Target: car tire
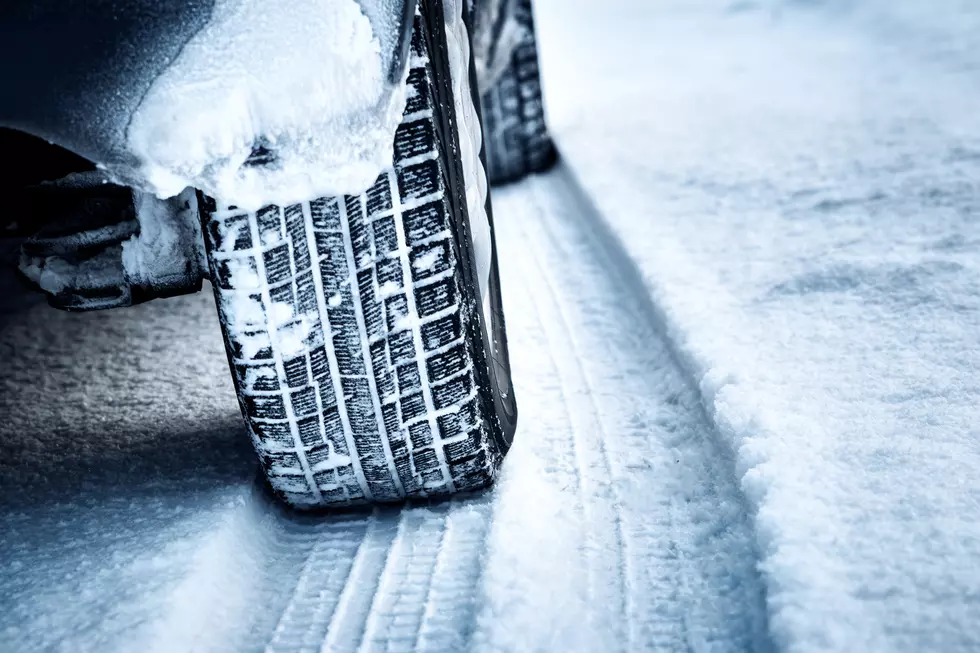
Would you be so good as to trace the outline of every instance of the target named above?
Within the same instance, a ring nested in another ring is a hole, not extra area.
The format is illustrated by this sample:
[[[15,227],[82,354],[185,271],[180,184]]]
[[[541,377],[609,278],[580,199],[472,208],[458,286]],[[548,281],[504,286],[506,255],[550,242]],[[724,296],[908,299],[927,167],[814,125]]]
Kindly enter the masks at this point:
[[[501,184],[517,180],[528,174],[545,170],[556,162],[557,154],[547,129],[540,76],[538,55],[531,0],[511,0],[514,5],[509,19],[514,21],[523,36],[510,55],[510,61],[496,79],[483,83],[482,101],[487,147],[488,175],[492,184]]]
[[[408,102],[394,145],[394,164],[362,195],[319,198],[309,202],[248,212],[199,196],[211,279],[233,378],[249,434],[271,489],[290,505],[305,509],[443,496],[485,488],[492,483],[514,436],[517,415],[510,374],[495,257],[491,269],[487,303],[482,299],[466,201],[465,178],[481,171],[463,169],[449,58],[469,53],[450,51],[442,0],[420,0],[411,44]]]

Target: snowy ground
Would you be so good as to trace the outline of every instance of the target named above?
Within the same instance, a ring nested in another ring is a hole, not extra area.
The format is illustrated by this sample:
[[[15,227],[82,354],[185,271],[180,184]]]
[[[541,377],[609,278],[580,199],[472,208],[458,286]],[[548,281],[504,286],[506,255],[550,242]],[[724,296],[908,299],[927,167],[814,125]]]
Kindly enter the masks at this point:
[[[652,643],[666,650],[747,650],[767,647],[766,621],[755,547],[729,453],[715,441],[696,392],[667,351],[638,278],[595,235],[599,218],[580,202],[567,169],[497,194],[500,249],[513,253],[503,271],[522,419],[520,435],[499,485],[491,494],[440,504],[312,519],[287,515],[259,490],[226,368],[208,293],[114,313],[67,315],[14,296],[2,331],[4,442],[0,460],[2,548],[7,562],[0,576],[0,650],[213,650],[374,650],[627,651]]]
[[[0,301],[0,650],[131,651],[411,651],[822,651],[971,651],[980,646],[980,432],[977,180],[980,176],[980,50],[974,47],[980,7],[952,0],[944,13],[924,2],[867,0],[859,11],[842,2],[688,2],[537,0],[549,113],[565,163],[552,173],[494,193],[505,300],[521,413],[517,441],[494,492],[441,504],[309,519],[284,513],[260,491],[227,371],[211,297],[206,293],[103,314],[55,313],[2,277]]]
[[[980,387],[980,193],[980,51],[976,46],[980,4],[964,2],[791,2],[679,4],[683,9],[652,8],[647,0],[620,1],[615,30],[597,30],[607,14],[597,2],[540,2],[544,65],[553,125],[576,178],[637,266],[679,359],[696,383],[721,440],[733,449],[740,487],[751,507],[774,642],[785,650],[946,651],[980,649]]]

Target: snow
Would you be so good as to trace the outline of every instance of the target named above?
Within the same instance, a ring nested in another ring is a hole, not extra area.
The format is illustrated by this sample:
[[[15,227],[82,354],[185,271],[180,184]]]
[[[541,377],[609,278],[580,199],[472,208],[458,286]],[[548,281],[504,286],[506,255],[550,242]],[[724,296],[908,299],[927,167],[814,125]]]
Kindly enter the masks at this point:
[[[2,278],[0,335],[0,650],[196,650],[748,651],[973,651],[980,647],[980,541],[978,464],[980,295],[976,192],[980,161],[977,62],[970,29],[980,12],[965,1],[935,12],[925,3],[757,3],[536,0],[549,118],[565,163],[552,173],[492,193],[520,426],[494,491],[444,502],[313,517],[290,515],[262,492],[230,379],[209,293],[156,302],[117,313],[73,315],[52,312]]]
[[[511,252],[501,269],[522,425],[494,491],[452,501],[307,517],[286,512],[256,482],[257,467],[232,387],[210,292],[150,303],[119,312],[67,314],[52,311],[0,276],[0,412],[10,418],[0,423],[0,578],[0,650],[132,651],[352,650],[487,651],[516,650],[627,651],[646,641],[663,650],[766,650],[765,617],[754,542],[726,451],[715,446],[697,397],[649,322],[643,296],[622,281],[581,223],[580,207],[558,178],[494,193],[500,251]]]
[[[23,257],[20,267],[29,280],[36,284],[46,292],[56,294],[69,287],[79,268],[58,256],[52,256],[47,258]]]
[[[168,281],[179,283],[182,278],[188,276],[199,278],[207,268],[196,193],[193,189],[188,188],[174,197],[164,201],[148,193],[134,191],[134,205],[140,228],[140,232],[122,243],[122,263],[127,279],[131,284],[148,287],[163,285]]]
[[[980,648],[980,540],[977,426],[980,422],[978,260],[976,181],[980,176],[977,50],[963,36],[980,16],[974,3],[959,3],[940,12],[923,2],[869,3],[849,10],[836,3],[662,3],[622,0],[614,7],[581,1],[540,0],[537,4],[550,121],[583,203],[593,204],[642,277],[679,359],[699,385],[703,403],[722,440],[734,453],[740,487],[750,502],[766,586],[770,626],[778,648],[791,651],[966,651]],[[644,61],[642,76],[626,62]]]
[[[412,264],[413,268],[416,272],[423,272],[432,270],[438,264],[442,258],[442,250],[437,249],[433,249],[415,259]],[[391,292],[387,285],[392,282],[386,282],[380,289],[381,295],[385,296]]]
[[[138,161],[138,170],[112,170],[120,178],[167,198],[193,186],[230,204],[253,210],[270,203],[287,204],[319,196],[363,192],[391,162],[393,137],[405,106],[404,83],[390,83],[377,36],[355,0],[217,0],[209,24],[193,37],[155,82],[135,112],[127,132],[128,146]],[[271,164],[246,163],[258,146],[271,152]]]

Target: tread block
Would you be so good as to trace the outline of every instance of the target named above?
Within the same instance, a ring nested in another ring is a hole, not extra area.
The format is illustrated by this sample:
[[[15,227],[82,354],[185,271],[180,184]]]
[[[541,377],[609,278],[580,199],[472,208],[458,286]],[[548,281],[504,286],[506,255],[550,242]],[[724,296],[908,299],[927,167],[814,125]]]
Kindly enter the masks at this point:
[[[462,335],[462,327],[461,316],[459,312],[454,312],[422,325],[421,332],[424,350],[431,351],[446,346],[460,339]]]
[[[425,110],[430,107],[429,90],[425,68],[417,67],[410,70],[407,81],[409,90],[406,105],[405,114],[408,115]]]
[[[290,253],[288,244],[284,243],[263,253],[263,261],[265,266],[266,276],[269,283],[273,285],[281,283],[290,280],[292,276],[292,270]]]
[[[387,327],[390,332],[404,329],[406,320],[409,316],[409,309],[407,300],[405,296],[401,294],[389,297],[385,300],[386,318]]]
[[[402,168],[398,168],[397,172],[399,192],[403,203],[434,193],[442,189],[442,179],[438,161],[433,159]]]
[[[412,457],[416,468],[420,473],[434,469],[439,468],[439,462],[435,451],[430,448],[419,450],[412,452]]]
[[[325,348],[322,346],[312,350],[309,354],[310,366],[313,379],[317,381],[323,379],[329,375],[329,360]],[[323,393],[322,387],[321,390],[321,400],[326,400],[327,398]],[[331,394],[329,395],[332,399],[332,385],[331,388]]]
[[[272,473],[294,475],[298,475],[302,473],[302,466],[299,458],[295,452],[289,451],[266,451],[261,454],[261,459],[264,467]]]
[[[379,396],[382,400],[387,397],[394,395],[396,391],[394,379],[394,375],[389,372],[387,359],[388,355],[386,342],[381,338],[371,344],[370,348],[372,363],[375,373],[377,387]]]
[[[335,487],[337,488],[323,489],[321,491],[321,495],[324,501],[338,503],[343,502],[346,498],[347,494],[345,489],[342,487]]]
[[[427,57],[426,48],[424,40],[422,36],[424,28],[422,17],[416,12],[413,23],[413,34],[410,43],[410,47],[411,55],[417,57]]]
[[[403,437],[401,430],[401,424],[399,414],[399,407],[396,399],[382,405],[382,413],[383,419],[386,429],[390,435],[389,440]],[[397,442],[403,442],[403,440],[393,440]]]
[[[285,236],[280,207],[275,205],[269,205],[256,212],[256,220],[260,237],[260,241],[263,246],[273,245],[282,242]]]
[[[300,314],[314,314],[318,312],[318,304],[315,283],[312,270],[308,270],[296,277],[295,284],[297,301],[298,301],[297,307]]]
[[[251,231],[249,225],[249,217],[245,215],[240,215],[219,220],[215,219],[208,221],[208,227],[205,231],[205,235],[208,239],[212,252],[245,251],[252,249]]]
[[[336,452],[342,455],[350,455],[345,437],[342,419],[337,406],[330,407],[332,408],[325,409],[322,416],[324,429],[323,432],[326,437],[333,445]]]
[[[420,389],[422,384],[421,377],[417,363],[413,361],[412,363],[398,366],[396,369],[398,384],[398,390],[401,395],[405,395]]]
[[[428,485],[433,485],[444,482],[442,471],[436,467],[435,469],[429,470],[421,474],[424,482]]]
[[[485,452],[481,450],[475,454],[460,461],[449,463],[450,474],[455,478],[460,477],[472,476],[479,477],[485,477],[487,473],[487,457]]]
[[[323,433],[320,418],[316,415],[303,418],[297,421],[297,427],[304,449],[324,442]]]
[[[316,467],[322,464],[330,461],[333,455],[330,445],[326,443],[321,443],[303,451],[310,467]]]
[[[358,334],[345,330],[339,330],[334,333],[333,340],[339,371],[342,377],[362,376],[366,374],[363,357],[360,351],[360,340]],[[352,394],[347,392],[345,387],[345,394]],[[364,396],[356,393],[355,396]]]
[[[346,396],[354,398],[360,398],[360,400],[350,401],[346,407],[351,428],[355,436],[367,441],[366,435],[377,435],[378,426],[374,415],[370,400],[370,389],[366,378],[342,378],[342,385]]]
[[[406,236],[409,242],[415,242],[444,231],[449,228],[443,201],[436,200],[408,210],[403,213]]]
[[[440,438],[445,439],[449,439],[457,437],[469,432],[475,422],[474,413],[475,415],[474,407],[475,399],[472,399],[461,406],[456,412],[452,412],[439,416],[436,420],[439,431]]]
[[[282,397],[278,395],[246,395],[243,399],[249,414],[263,420],[286,420],[286,415],[285,405]]]
[[[404,284],[403,270],[401,261],[396,258],[384,258],[379,261],[376,267],[379,287],[383,297],[402,291]]]
[[[308,497],[308,501],[315,501],[315,497],[311,494],[305,494],[309,490],[305,476],[294,476],[290,475],[284,477],[279,488],[280,492],[303,494]]]
[[[316,498],[312,493],[306,492],[293,492],[276,489],[276,492],[282,497],[284,501],[291,505],[300,507],[309,506],[315,506],[319,504]]]
[[[318,410],[316,400],[316,395],[313,386],[308,386],[300,390],[289,393],[290,403],[294,417],[303,417],[309,415],[315,415]]]
[[[295,204],[287,207],[284,211],[287,231],[289,235],[294,259],[294,267],[297,272],[304,271],[310,267],[310,259],[306,233],[306,221],[301,204]]]
[[[229,333],[226,338],[226,343],[235,358],[246,360],[272,360],[271,340],[267,331],[260,331],[250,330],[237,333]]]
[[[376,253],[380,256],[392,255],[399,247],[395,220],[393,216],[374,219],[371,225],[373,234]]]
[[[250,417],[249,423],[252,433],[265,439],[268,448],[293,448],[295,443],[291,429],[289,424],[285,422],[262,422]]]
[[[421,391],[413,394],[401,397],[400,402],[402,420],[406,422],[425,416],[426,414],[425,402]]]
[[[444,450],[446,459],[450,463],[457,463],[465,460],[484,448],[484,441],[481,431],[475,430],[471,432],[462,440],[445,445]]]
[[[310,202],[311,217],[314,230],[319,230],[340,231],[342,227],[339,203],[337,198],[332,197],[328,198],[320,198]]]
[[[389,349],[393,366],[416,360],[416,351],[411,331],[400,331],[389,336]]]
[[[257,267],[254,259],[247,257],[242,258],[238,257],[231,259],[219,259],[215,261],[213,268],[212,282],[216,284],[221,290],[233,290],[237,288],[245,289],[243,279],[258,279]]]
[[[361,205],[361,201],[359,196],[345,196],[344,204],[348,226],[352,226],[363,223],[363,213]]]
[[[314,234],[315,244],[317,251],[321,258],[320,263],[325,275],[328,271],[332,274],[339,273],[346,276],[346,256],[343,235],[337,232],[325,232],[319,231]],[[331,264],[331,267],[324,269],[323,266],[325,262]],[[324,276],[323,282],[327,284],[328,278]]]
[[[372,269],[365,269],[358,273],[358,287],[363,317],[369,341],[383,338],[385,334],[385,327],[381,309],[375,291],[375,277]]]
[[[434,384],[455,374],[461,373],[467,366],[469,362],[467,354],[467,350],[463,343],[459,343],[443,352],[430,356],[426,362],[426,367],[430,383]]]
[[[360,486],[356,480],[349,480],[342,484],[347,493],[347,495],[352,503],[362,501],[366,498]]]
[[[367,215],[370,218],[380,213],[391,210],[393,206],[389,181],[387,173],[382,173],[377,180],[366,192],[366,203]]]
[[[291,282],[287,282],[269,288],[270,298],[274,305],[277,303],[284,304],[291,309],[296,304],[296,295]]]
[[[458,294],[455,284],[455,279],[447,278],[418,289],[416,296],[416,305],[419,315],[423,318],[456,305],[458,301]]]
[[[413,449],[419,449],[431,445],[433,440],[431,428],[428,422],[419,422],[409,426],[409,434]]]
[[[333,380],[329,375],[329,370],[326,375],[316,380],[317,390],[321,399],[321,404],[325,412],[328,407],[336,407],[337,401]]]
[[[310,382],[307,371],[307,360],[305,356],[301,356],[283,362],[287,381],[287,385],[291,388],[296,388],[306,385]]]
[[[276,369],[274,365],[270,364],[268,365],[240,365],[236,366],[236,372],[238,373],[240,381],[245,392],[261,392],[278,391],[280,387],[279,381]]]
[[[329,487],[337,485],[339,481],[337,471],[334,467],[330,469],[323,470],[314,473],[314,479],[319,488],[322,490]]]
[[[451,248],[448,239],[413,248],[410,254],[411,267],[413,277],[416,282],[450,271],[453,266],[453,259],[451,253]]]
[[[409,123],[402,123],[396,132],[394,144],[395,160],[399,161],[427,154],[434,150],[436,141],[432,121],[422,119]]]

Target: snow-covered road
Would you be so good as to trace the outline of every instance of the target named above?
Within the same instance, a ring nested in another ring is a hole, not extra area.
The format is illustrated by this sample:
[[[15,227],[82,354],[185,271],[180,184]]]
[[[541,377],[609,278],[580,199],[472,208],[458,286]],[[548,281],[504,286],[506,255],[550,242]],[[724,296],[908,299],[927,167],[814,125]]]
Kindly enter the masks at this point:
[[[735,453],[735,471],[753,516],[774,644],[789,651],[980,651],[980,309],[980,4],[967,0],[936,3],[919,0],[692,2],[618,0],[613,28],[608,5],[584,0],[540,0],[539,23],[550,120],[567,163],[639,271],[680,361],[698,387],[708,415]]]
[[[635,271],[604,235],[604,227],[565,168],[496,194],[500,248],[508,253],[503,271],[521,417],[520,434],[498,486],[491,494],[439,504],[324,517],[299,517],[280,510],[256,483],[207,293],[111,314],[71,315],[52,312],[41,304],[14,299],[2,331],[4,411],[0,531],[6,565],[0,577],[0,650],[317,651],[380,650],[629,651],[653,644],[663,650],[755,650],[767,648],[766,618],[754,544],[729,453],[717,440],[695,392],[672,358]]]
[[[748,1],[536,0],[549,115],[564,162],[554,171],[492,193],[520,417],[516,443],[493,492],[441,503],[310,518],[285,512],[261,490],[234,395],[209,292],[104,314],[62,315],[0,278],[0,651],[836,651],[973,651],[980,647],[980,383],[980,242],[977,235],[980,168],[980,4],[951,0],[942,12],[919,0],[847,2]]]

